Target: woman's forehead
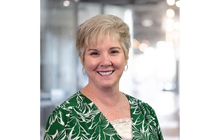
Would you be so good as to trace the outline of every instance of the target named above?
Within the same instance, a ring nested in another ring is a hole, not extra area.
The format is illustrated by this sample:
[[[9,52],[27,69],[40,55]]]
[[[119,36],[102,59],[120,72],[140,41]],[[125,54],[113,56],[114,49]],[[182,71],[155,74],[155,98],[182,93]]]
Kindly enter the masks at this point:
[[[120,44],[118,40],[112,36],[110,35],[106,35],[102,36],[95,37],[97,38],[95,40],[94,38],[89,40],[89,44],[85,46],[87,46],[89,48],[93,47],[91,48],[93,48],[97,46],[101,45],[106,42],[106,41],[111,42],[114,44]]]

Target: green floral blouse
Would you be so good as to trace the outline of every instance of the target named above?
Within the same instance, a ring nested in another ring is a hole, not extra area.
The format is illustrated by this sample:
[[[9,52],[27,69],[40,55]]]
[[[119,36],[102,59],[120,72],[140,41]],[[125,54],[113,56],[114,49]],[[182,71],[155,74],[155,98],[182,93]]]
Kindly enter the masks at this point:
[[[85,96],[79,91],[64,102],[55,109],[50,116],[48,120],[46,125],[46,129],[44,137],[44,140],[104,140],[122,140],[122,139],[114,128],[111,124],[100,111],[94,103]],[[125,94],[130,104],[130,108],[132,120],[133,124],[132,123],[133,139],[131,140],[163,140],[162,133],[158,121],[157,117],[153,109],[147,104],[135,98]]]

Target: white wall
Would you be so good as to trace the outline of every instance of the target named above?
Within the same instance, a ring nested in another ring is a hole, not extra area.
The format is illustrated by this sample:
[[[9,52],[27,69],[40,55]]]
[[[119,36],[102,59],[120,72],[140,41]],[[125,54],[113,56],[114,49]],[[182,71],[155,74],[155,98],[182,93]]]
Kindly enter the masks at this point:
[[[191,1],[181,1],[180,13],[180,21],[181,25],[180,30],[180,88],[180,140],[195,140],[218,139],[219,137],[220,115],[219,111],[220,103],[219,101],[220,97],[220,66],[220,34],[220,24],[219,15],[220,11],[219,6],[220,2],[215,0],[197,0]]]

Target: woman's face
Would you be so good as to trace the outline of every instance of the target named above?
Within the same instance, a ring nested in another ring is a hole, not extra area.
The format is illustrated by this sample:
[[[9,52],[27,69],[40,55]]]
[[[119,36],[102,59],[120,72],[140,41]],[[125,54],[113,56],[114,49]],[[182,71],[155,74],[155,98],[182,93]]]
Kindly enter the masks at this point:
[[[81,61],[89,78],[89,85],[95,87],[95,88],[104,89],[116,87],[119,87],[119,81],[123,73],[124,69],[124,68],[127,63],[123,49],[117,41],[113,41],[111,37],[105,36],[103,39],[102,43],[98,44],[94,47],[90,46],[86,48],[84,58],[84,62]]]

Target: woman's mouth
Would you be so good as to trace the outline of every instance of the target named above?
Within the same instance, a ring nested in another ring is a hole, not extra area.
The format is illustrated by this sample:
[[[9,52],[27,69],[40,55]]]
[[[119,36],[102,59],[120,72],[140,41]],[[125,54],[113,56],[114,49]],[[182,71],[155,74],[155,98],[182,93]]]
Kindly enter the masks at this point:
[[[113,70],[114,71],[102,72],[98,72],[99,74],[103,76],[107,76],[113,73],[115,71]]]

